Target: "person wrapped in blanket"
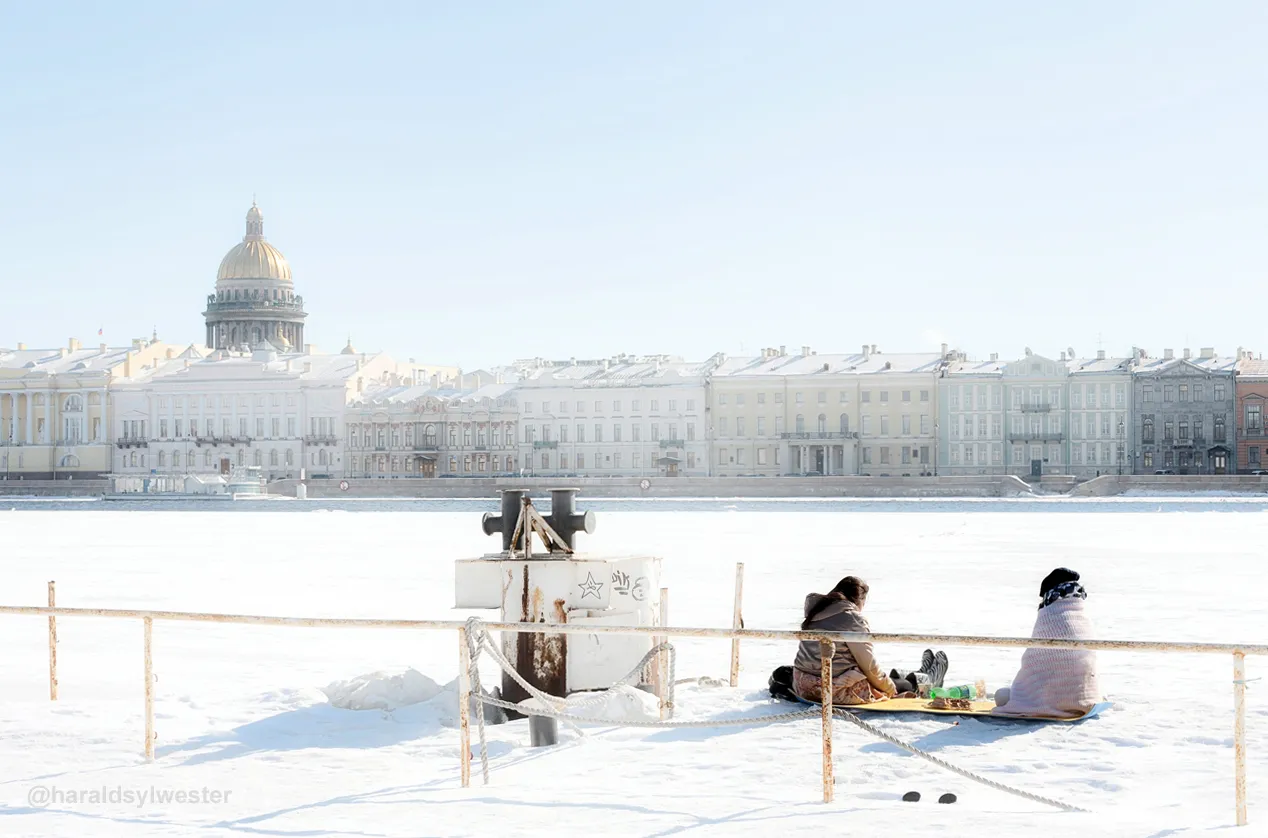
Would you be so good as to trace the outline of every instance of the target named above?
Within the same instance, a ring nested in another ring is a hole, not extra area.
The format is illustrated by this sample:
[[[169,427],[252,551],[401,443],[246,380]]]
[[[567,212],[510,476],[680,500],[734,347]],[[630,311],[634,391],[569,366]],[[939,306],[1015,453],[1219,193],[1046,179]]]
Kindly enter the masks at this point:
[[[1095,707],[1100,695],[1095,651],[1046,648],[1028,648],[1022,655],[1021,666],[1010,688],[1000,688],[995,695],[996,708],[991,713],[1004,716],[1079,718]],[[1094,638],[1093,624],[1086,610],[1087,591],[1080,583],[1080,574],[1067,568],[1056,568],[1041,582],[1038,614],[1031,637],[1039,638],[1080,640]]]
[[[894,669],[887,676],[876,662],[871,642],[836,643],[832,663],[832,702],[836,705],[860,705],[898,696],[915,696],[923,683],[941,687],[949,666],[945,653],[925,650],[920,670],[901,675]],[[802,631],[849,632],[870,633],[870,627],[862,613],[869,590],[867,583],[855,576],[846,576],[827,594],[810,593],[805,599]],[[792,692],[805,701],[820,703],[822,699],[820,644],[816,639],[800,642],[793,667]]]

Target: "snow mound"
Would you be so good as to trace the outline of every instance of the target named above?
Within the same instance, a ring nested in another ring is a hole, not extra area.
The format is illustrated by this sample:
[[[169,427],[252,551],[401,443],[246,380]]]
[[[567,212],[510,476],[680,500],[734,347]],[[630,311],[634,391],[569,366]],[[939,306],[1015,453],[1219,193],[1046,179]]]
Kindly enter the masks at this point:
[[[660,720],[659,702],[656,696],[628,685],[621,685],[602,692],[593,693],[587,692],[575,693],[562,700],[555,700],[553,709],[575,716],[617,722]],[[521,708],[532,709],[541,706],[536,698],[530,698],[518,703]]]
[[[393,710],[400,707],[427,702],[439,695],[444,689],[432,679],[416,670],[410,668],[395,674],[380,671],[345,681],[335,682],[322,689],[331,705],[342,709],[359,710]]]

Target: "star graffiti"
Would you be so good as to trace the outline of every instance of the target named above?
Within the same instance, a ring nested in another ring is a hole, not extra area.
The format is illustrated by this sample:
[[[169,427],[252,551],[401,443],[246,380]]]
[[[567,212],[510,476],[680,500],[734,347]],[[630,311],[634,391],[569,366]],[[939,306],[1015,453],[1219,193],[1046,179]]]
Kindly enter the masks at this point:
[[[594,580],[592,573],[588,572],[586,581],[579,584],[582,592],[581,597],[583,600],[588,594],[593,594],[597,599],[601,599],[600,593],[603,583]]]

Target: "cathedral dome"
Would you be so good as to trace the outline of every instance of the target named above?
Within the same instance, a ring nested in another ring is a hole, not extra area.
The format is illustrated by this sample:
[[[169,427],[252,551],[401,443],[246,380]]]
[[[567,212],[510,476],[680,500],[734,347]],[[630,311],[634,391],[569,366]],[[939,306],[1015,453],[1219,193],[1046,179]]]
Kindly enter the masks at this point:
[[[216,281],[251,279],[274,280],[288,283],[292,282],[291,271],[287,260],[275,247],[265,241],[263,233],[263,215],[254,202],[246,217],[246,234],[242,242],[231,249],[220,263]]]

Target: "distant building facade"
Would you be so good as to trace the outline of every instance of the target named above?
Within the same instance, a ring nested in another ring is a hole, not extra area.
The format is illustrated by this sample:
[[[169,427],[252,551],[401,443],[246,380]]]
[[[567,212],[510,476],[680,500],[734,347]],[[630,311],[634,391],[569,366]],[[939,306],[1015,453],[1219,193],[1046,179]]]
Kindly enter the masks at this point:
[[[1134,471],[1131,453],[1135,446],[1135,424],[1132,420],[1134,399],[1133,376],[1133,358],[1110,358],[1101,350],[1094,359],[1069,360],[1069,454],[1066,472],[1082,479],[1087,479],[1106,474],[1130,474]]]
[[[1006,448],[1003,374],[1006,363],[1000,362],[997,355],[991,355],[987,361],[971,361],[958,353],[949,363],[938,381],[939,420],[938,427],[938,474],[953,475],[1004,474],[1009,471],[1005,459]]]
[[[1152,474],[1159,471],[1180,474],[1228,474],[1237,472],[1236,418],[1237,402],[1234,374],[1237,359],[1219,357],[1212,348],[1203,348],[1195,359],[1187,349],[1180,359],[1168,348],[1162,358],[1152,358],[1140,351],[1133,367],[1134,424],[1139,447],[1133,453],[1136,474]]]
[[[519,406],[520,469],[532,475],[627,476],[704,476],[708,474],[707,404],[706,377],[714,362],[690,363],[668,356],[618,356],[610,359],[556,361],[534,360],[517,364],[516,398]]]
[[[1065,356],[1055,360],[1034,354],[1028,349],[1024,357],[1005,364],[1002,371],[1005,434],[1007,443],[1005,451],[1007,473],[1019,476],[1041,476],[1046,473],[1064,473],[1068,465],[1067,451],[1068,433],[1067,423],[1069,363]]]
[[[1235,387],[1237,403],[1237,448],[1236,461],[1239,471],[1243,473],[1259,472],[1268,468],[1268,434],[1264,420],[1268,414],[1268,361],[1253,357],[1250,353],[1239,351],[1236,367]]]
[[[490,477],[513,474],[519,469],[518,410],[512,385],[491,384],[469,393],[422,386],[377,387],[351,403],[346,410],[347,442],[346,476],[364,478]]]

